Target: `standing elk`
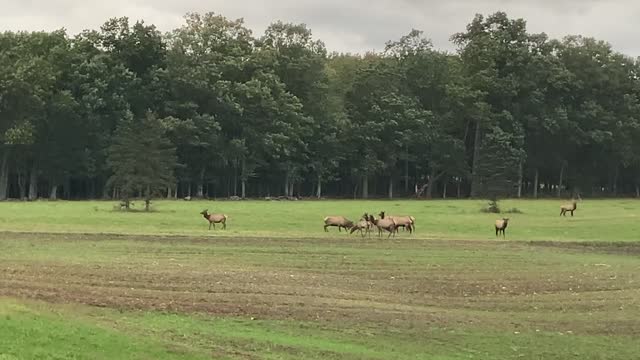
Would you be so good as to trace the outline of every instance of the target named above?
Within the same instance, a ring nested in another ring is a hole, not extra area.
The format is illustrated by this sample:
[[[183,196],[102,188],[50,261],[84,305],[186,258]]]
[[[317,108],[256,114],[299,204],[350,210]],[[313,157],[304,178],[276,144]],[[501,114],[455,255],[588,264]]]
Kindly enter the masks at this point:
[[[495,221],[495,225],[496,237],[498,237],[500,232],[503,234],[503,238],[505,238],[505,231],[508,225],[509,218],[502,218],[504,219],[499,219]]]
[[[210,214],[209,215],[208,210],[204,210],[200,213],[209,223],[209,230],[211,230],[212,224],[214,229],[215,229],[215,224],[220,222],[223,226],[223,230],[226,229],[226,225],[227,215],[223,214]]]
[[[352,234],[356,231],[360,231],[361,236],[364,237],[367,233],[370,237],[370,232],[373,225],[370,221],[369,218],[368,213],[365,213],[361,219],[352,227],[350,233]]]
[[[376,219],[372,214],[369,217],[370,222],[375,225],[378,229],[378,236],[382,236],[382,230],[385,230],[389,232],[389,238],[393,234],[395,238],[396,228],[396,224],[394,220],[389,218],[385,218],[385,213],[383,210],[380,214],[380,219]]]
[[[566,216],[566,213],[570,211],[572,218],[574,214],[574,212],[577,208],[577,203],[575,199],[572,199],[571,203],[569,204],[564,204],[560,206],[561,210],[560,215],[562,216]]]
[[[396,233],[400,227],[402,227],[404,231],[409,230],[410,234],[415,231],[415,218],[412,216],[402,216],[390,215],[386,215],[386,218],[395,220],[396,226]],[[382,212],[378,215],[382,217]]]
[[[324,228],[325,232],[328,232],[328,227],[333,226],[337,226],[340,232],[342,228],[344,228],[346,232],[347,230],[352,228],[354,225],[354,223],[346,218],[342,216],[328,216],[324,218]]]

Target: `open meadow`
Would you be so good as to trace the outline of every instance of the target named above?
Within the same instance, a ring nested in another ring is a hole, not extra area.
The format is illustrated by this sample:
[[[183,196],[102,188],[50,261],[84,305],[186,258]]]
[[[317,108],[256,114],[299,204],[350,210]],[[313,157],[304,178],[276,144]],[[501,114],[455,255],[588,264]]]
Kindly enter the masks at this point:
[[[479,212],[485,202],[468,200],[426,201],[157,201],[153,213],[114,211],[115,202],[0,202],[0,359],[490,359],[635,359],[640,355],[640,224],[640,200],[586,200],[579,202],[575,216],[559,217],[560,200],[510,200],[499,203],[504,210],[516,208],[522,213],[494,215]],[[322,219],[328,215],[344,215],[356,221],[363,212],[376,213],[382,210],[395,215],[413,215],[416,219],[416,234],[400,232],[396,238],[351,236],[332,228],[325,234]],[[200,211],[228,213],[227,230],[210,230]],[[505,239],[495,237],[493,221],[502,216],[511,218]]]

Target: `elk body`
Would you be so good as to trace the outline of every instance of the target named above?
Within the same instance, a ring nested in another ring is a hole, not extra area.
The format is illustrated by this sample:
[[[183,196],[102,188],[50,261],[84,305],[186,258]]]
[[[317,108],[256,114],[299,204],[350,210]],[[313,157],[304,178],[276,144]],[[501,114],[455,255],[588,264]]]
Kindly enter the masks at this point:
[[[352,227],[350,233],[352,234],[356,231],[360,231],[361,236],[364,237],[367,233],[370,237],[370,232],[373,226],[374,225],[370,222],[369,217],[367,213],[365,213],[361,219]]]
[[[375,225],[378,229],[378,236],[381,236],[383,230],[389,231],[389,238],[393,234],[395,238],[396,227],[397,227],[396,223],[393,219],[389,218],[385,218],[385,213],[381,211],[380,215],[380,219],[376,219],[372,214],[369,217],[370,222]]]
[[[409,230],[410,234],[415,231],[415,218],[412,216],[405,216],[387,215],[386,218],[392,219],[395,221],[396,225],[396,233],[398,230],[398,228],[402,227],[404,231],[405,230]],[[378,215],[382,216],[382,213]]]
[[[560,215],[562,216],[566,216],[566,213],[569,212],[571,213],[571,216],[573,216],[575,211],[577,207],[577,203],[576,200],[572,200],[570,204],[565,204],[561,205],[561,210]]]
[[[214,230],[215,229],[215,225],[216,223],[220,223],[223,225],[223,229],[226,229],[226,225],[227,215],[223,214],[210,214],[209,215],[208,210],[205,210],[200,213],[209,223],[209,231],[213,225]]]
[[[508,225],[509,218],[502,218],[504,219],[499,219],[495,221],[495,225],[496,237],[498,236],[500,232],[503,234],[503,239],[505,236],[505,231]]]
[[[328,227],[333,226],[337,226],[340,232],[343,227],[346,230],[351,229],[354,225],[354,223],[346,218],[342,216],[328,216],[324,218],[324,224],[325,222],[324,228],[325,232],[328,232]]]

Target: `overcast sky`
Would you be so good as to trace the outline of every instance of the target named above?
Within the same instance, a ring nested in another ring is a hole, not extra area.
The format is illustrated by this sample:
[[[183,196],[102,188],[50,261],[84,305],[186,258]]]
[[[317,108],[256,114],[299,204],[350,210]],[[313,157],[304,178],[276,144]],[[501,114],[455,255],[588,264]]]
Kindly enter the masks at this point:
[[[50,30],[65,27],[72,35],[86,28],[98,28],[107,18],[125,16],[133,20],[142,19],[157,26],[164,32],[181,25],[184,13],[212,11],[234,19],[242,17],[255,34],[260,34],[271,21],[279,19],[288,22],[304,22],[312,29],[316,37],[324,41],[330,51],[357,52],[383,49],[385,41],[397,39],[414,28],[422,30],[432,39],[437,48],[453,50],[448,38],[455,32],[462,31],[476,13],[486,14],[500,10],[506,11],[511,17],[521,17],[526,18],[530,32],[545,32],[553,37],[561,37],[568,34],[582,34],[610,42],[616,50],[634,56],[640,56],[640,28],[636,25],[640,14],[640,2],[627,0],[421,0],[180,0],[0,0],[0,30]]]

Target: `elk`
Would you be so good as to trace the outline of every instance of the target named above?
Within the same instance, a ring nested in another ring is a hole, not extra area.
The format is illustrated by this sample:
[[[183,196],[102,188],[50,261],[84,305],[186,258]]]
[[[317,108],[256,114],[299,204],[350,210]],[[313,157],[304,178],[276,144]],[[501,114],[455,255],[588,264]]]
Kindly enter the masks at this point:
[[[496,236],[497,238],[500,232],[503,234],[503,239],[505,236],[505,231],[508,225],[509,218],[502,218],[504,219],[499,219],[495,221],[495,226]]]
[[[384,211],[380,213],[380,219],[376,219],[372,214],[369,217],[370,222],[375,225],[378,229],[378,236],[381,236],[383,229],[389,232],[389,238],[393,234],[395,238],[396,228],[396,224],[394,220],[390,218],[385,218],[385,214]]]
[[[352,234],[356,231],[360,231],[361,236],[364,237],[367,233],[370,237],[370,231],[373,225],[370,221],[369,218],[368,213],[365,213],[361,219],[352,227],[350,233]]]
[[[415,218],[412,216],[402,216],[390,215],[386,215],[386,218],[392,219],[395,221],[396,225],[396,231],[397,233],[399,227],[402,227],[406,232],[407,228],[411,234],[414,230],[415,232]],[[378,215],[382,217],[382,212]]]
[[[566,216],[566,213],[570,211],[572,218],[577,207],[577,203],[575,199],[572,199],[571,203],[569,204],[564,204],[560,206],[561,210],[560,215],[562,216]]]
[[[331,226],[337,226],[340,232],[343,227],[345,231],[353,227],[354,226],[353,222],[342,216],[328,216],[324,218],[324,224],[325,222],[324,228],[325,232],[328,232],[327,228]]]
[[[212,224],[214,229],[215,229],[215,224],[220,222],[223,226],[223,230],[226,229],[226,225],[227,215],[223,214],[210,214],[209,215],[208,210],[204,210],[200,213],[209,223],[209,230],[211,230]]]

